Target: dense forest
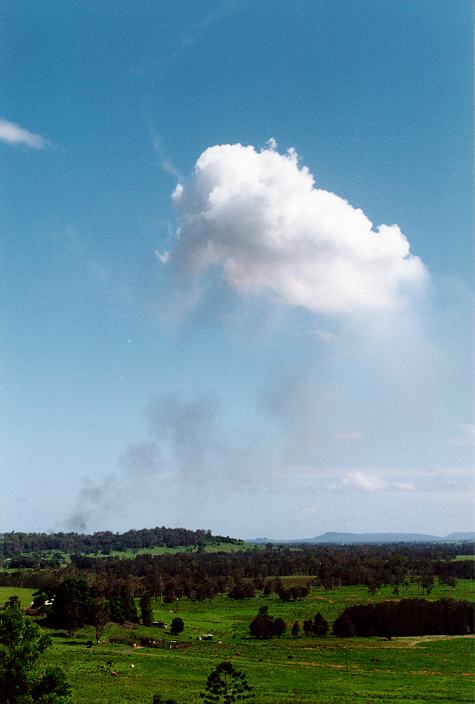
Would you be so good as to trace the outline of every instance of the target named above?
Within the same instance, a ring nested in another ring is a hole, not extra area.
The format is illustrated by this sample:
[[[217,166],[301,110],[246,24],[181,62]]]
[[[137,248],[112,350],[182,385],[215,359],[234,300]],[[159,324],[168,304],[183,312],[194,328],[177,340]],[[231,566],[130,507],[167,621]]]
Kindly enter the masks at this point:
[[[209,553],[199,548],[183,552],[158,555],[140,554],[133,559],[126,559],[115,556],[96,556],[72,554],[68,565],[54,568],[5,570],[0,572],[0,584],[5,585],[40,588],[51,594],[66,579],[80,575],[101,594],[109,598],[120,585],[127,583],[134,596],[146,592],[170,602],[183,596],[200,601],[226,592],[232,598],[252,597],[257,590],[275,591],[284,601],[300,597],[279,588],[279,577],[297,575],[308,577],[308,583],[326,589],[333,589],[343,586],[364,584],[373,595],[384,585],[390,585],[396,597],[407,582],[417,582],[422,593],[430,594],[436,577],[441,584],[454,587],[457,579],[471,579],[474,575],[474,561],[453,559],[461,545],[402,545],[341,547],[311,546],[296,548],[274,546],[229,552]]]
[[[210,530],[192,530],[181,528],[156,527],[151,529],[130,530],[124,533],[115,533],[108,531],[96,532],[92,534],[66,533],[34,533],[12,532],[0,534],[0,557],[11,558],[24,553],[35,553],[47,551],[60,551],[70,553],[89,553],[118,551],[154,547],[160,547],[197,546],[205,544],[222,543],[240,543],[240,540],[222,536],[213,536]]]
[[[346,608],[333,624],[333,634],[339,637],[363,636],[367,637],[376,636],[382,636],[388,638],[395,636],[410,636],[447,634],[452,635],[473,633],[475,615],[474,604],[466,601],[457,601],[449,599],[441,599],[432,602],[424,599],[403,599],[397,602],[388,601],[374,604],[357,605]]]

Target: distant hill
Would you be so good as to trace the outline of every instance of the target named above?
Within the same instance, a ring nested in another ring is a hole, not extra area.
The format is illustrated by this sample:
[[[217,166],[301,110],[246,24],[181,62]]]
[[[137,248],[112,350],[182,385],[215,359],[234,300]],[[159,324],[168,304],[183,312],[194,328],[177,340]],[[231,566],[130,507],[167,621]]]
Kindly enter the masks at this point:
[[[323,534],[312,538],[293,540],[275,540],[267,538],[260,538],[254,539],[249,542],[260,543],[299,544],[373,544],[396,543],[413,543],[475,541],[475,532],[455,532],[443,537],[429,534],[407,533],[357,533],[335,532],[327,532]]]
[[[443,540],[450,541],[471,541],[475,540],[475,532],[455,532],[447,535]]]

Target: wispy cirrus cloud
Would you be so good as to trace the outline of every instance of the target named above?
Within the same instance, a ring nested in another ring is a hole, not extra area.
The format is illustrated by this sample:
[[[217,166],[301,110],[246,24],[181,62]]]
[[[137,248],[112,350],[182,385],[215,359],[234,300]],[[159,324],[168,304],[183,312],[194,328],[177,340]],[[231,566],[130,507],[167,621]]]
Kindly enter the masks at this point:
[[[163,172],[164,172],[176,180],[181,180],[182,177],[179,171],[173,163],[169,156],[166,155],[162,140],[158,134],[154,129],[150,129],[153,148],[158,157],[159,165]]]
[[[24,145],[37,150],[43,149],[48,145],[48,141],[43,136],[31,132],[17,124],[8,121],[0,117],[0,141],[14,145]]]

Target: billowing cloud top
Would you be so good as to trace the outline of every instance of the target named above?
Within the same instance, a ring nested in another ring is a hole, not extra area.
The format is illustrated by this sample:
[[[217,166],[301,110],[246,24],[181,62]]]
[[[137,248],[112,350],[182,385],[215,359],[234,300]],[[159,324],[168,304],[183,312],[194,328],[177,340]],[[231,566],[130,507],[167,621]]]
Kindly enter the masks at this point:
[[[190,181],[177,187],[173,195],[179,221],[178,240],[169,260],[197,276],[204,275],[210,268],[219,266],[228,285],[240,293],[269,293],[285,304],[303,307],[313,312],[335,314],[356,311],[394,308],[402,304],[408,292],[426,281],[427,271],[419,258],[411,255],[408,241],[397,225],[381,225],[376,231],[366,215],[335,194],[315,187],[314,178],[306,166],[300,167],[296,152],[291,149],[285,154],[278,153],[273,140],[261,151],[238,144],[213,146],[204,151],[197,161]]]

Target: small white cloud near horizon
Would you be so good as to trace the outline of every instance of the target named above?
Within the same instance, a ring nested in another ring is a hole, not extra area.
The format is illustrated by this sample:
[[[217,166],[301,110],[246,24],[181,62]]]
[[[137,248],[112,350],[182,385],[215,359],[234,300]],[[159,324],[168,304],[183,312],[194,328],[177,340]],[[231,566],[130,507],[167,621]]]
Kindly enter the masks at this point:
[[[422,290],[428,279],[428,272],[419,258],[411,254],[408,240],[397,225],[381,225],[376,229],[361,209],[355,208],[338,195],[316,187],[314,178],[306,166],[300,166],[297,153],[291,148],[284,155],[278,152],[275,140],[270,139],[267,147],[259,151],[252,146],[237,144],[218,145],[206,149],[197,160],[191,180],[177,185],[173,195],[178,221],[176,245],[170,256],[177,268],[198,279],[205,276],[210,269],[218,267],[230,288],[242,295],[265,294],[286,305],[303,307],[313,313],[338,314],[379,310],[387,311],[402,308],[415,292]]]
[[[0,141],[2,141],[12,145],[21,144],[37,150],[43,149],[48,145],[48,141],[40,135],[31,132],[14,123],[8,121],[0,117]]]
[[[399,491],[415,491],[416,489],[415,485],[413,483],[407,482],[393,482],[392,487]]]
[[[368,474],[358,471],[352,472],[345,475],[342,480],[342,485],[348,488],[361,490],[369,492],[376,492],[385,490],[387,487],[386,481],[375,475]]]
[[[353,489],[372,493],[386,491],[411,492],[416,490],[415,484],[408,482],[388,482],[379,476],[358,471],[354,471],[346,474],[341,480],[340,486],[349,489]]]
[[[353,442],[362,439],[363,435],[362,431],[349,431],[347,432],[342,432],[336,433],[335,437],[339,440]]]

